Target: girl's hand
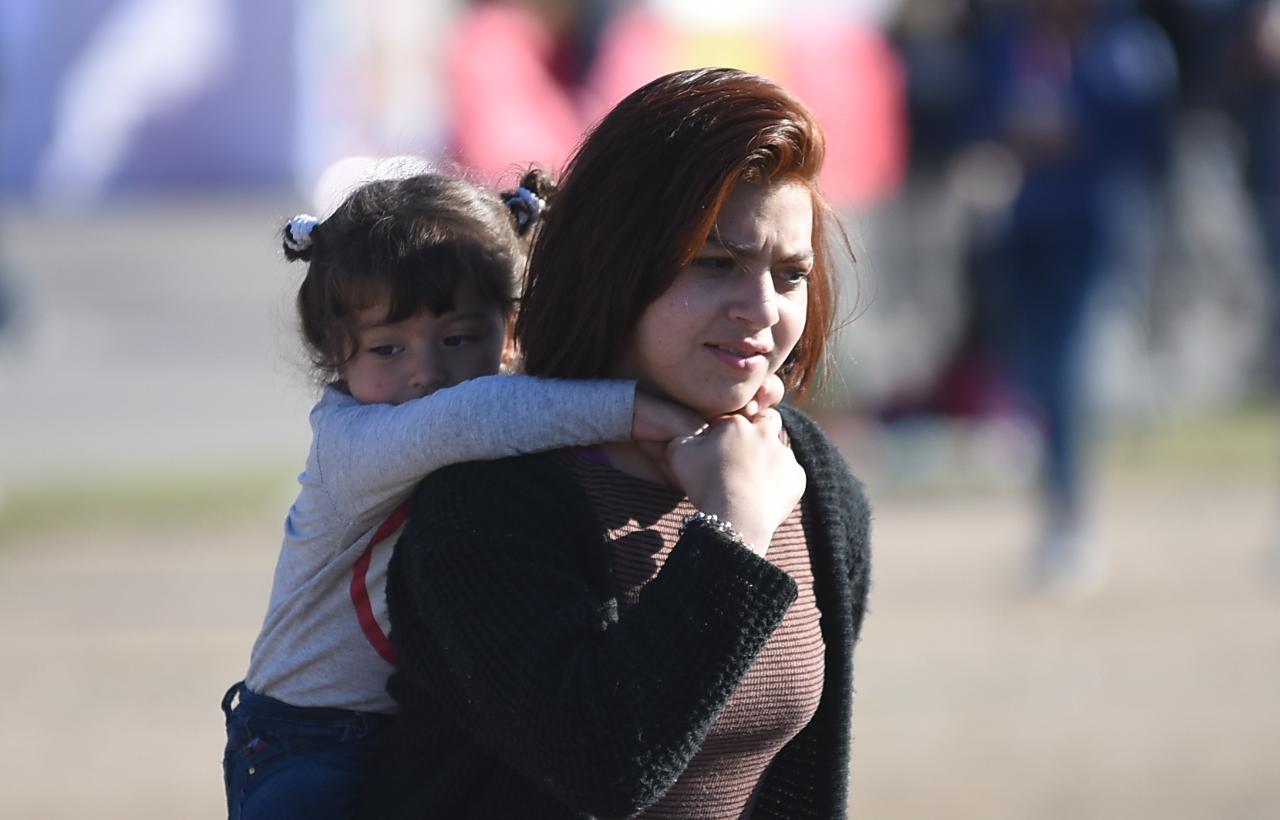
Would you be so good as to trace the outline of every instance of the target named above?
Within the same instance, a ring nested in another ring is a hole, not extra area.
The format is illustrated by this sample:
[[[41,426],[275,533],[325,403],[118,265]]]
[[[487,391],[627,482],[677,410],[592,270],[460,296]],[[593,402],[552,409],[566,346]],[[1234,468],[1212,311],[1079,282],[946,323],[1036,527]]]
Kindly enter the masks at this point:
[[[806,476],[788,446],[781,441],[781,416],[771,408],[751,418],[736,414],[719,419],[701,434],[673,439],[666,449],[667,461],[670,471],[697,509],[729,522],[757,555],[765,556],[775,530],[797,505],[806,485]]]
[[[681,485],[667,463],[667,443],[676,438],[698,435],[708,429],[708,423],[683,405],[657,398],[637,389],[633,414],[632,439],[667,480],[675,486]],[[740,411],[741,415],[751,419],[779,404],[785,396],[785,386],[777,374],[769,374],[751,401]]]

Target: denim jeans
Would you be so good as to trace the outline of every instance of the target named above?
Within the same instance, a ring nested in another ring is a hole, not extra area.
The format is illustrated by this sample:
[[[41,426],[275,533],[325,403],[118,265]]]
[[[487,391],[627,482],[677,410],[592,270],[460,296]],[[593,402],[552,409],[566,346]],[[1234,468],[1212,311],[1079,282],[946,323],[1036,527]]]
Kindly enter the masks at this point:
[[[1045,449],[1042,482],[1052,509],[1072,517],[1079,502],[1086,384],[1082,355],[1089,319],[1089,307],[1105,275],[1101,234],[1094,219],[1081,218],[1056,224],[1023,227],[1002,237],[983,276],[992,336],[1032,419],[1038,423]]]
[[[317,820],[335,820],[353,817],[367,779],[373,742],[394,718],[389,715],[369,714],[337,709],[293,706],[249,691],[242,682],[233,685],[226,694],[221,705],[226,716],[227,744],[224,756],[224,778],[230,820],[252,820],[256,818],[313,818]]]

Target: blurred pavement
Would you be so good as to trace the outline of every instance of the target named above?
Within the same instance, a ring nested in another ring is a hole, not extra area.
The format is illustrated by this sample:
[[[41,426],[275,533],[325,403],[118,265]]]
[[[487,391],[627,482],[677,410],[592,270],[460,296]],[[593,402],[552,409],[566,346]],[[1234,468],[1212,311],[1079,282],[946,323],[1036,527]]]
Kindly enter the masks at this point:
[[[301,465],[308,434],[305,418],[314,394],[295,344],[291,298],[305,270],[284,263],[277,232],[297,204],[248,200],[185,202],[160,201],[117,204],[91,215],[7,210],[0,224],[0,265],[16,300],[13,322],[0,333],[0,487],[143,472],[197,473],[244,463],[294,459]]]
[[[1111,583],[1093,599],[1066,601],[1027,596],[1012,578],[1033,523],[1016,493],[990,492],[938,496],[898,495],[870,487],[875,503],[875,588],[858,656],[853,778],[853,816],[875,820],[1271,820],[1280,815],[1280,717],[1275,684],[1280,678],[1280,586],[1260,573],[1260,542],[1274,521],[1274,492],[1254,480],[1188,475],[1109,487],[1099,513],[1100,535],[1118,546]],[[21,534],[0,551],[0,653],[11,673],[0,678],[0,815],[7,818],[210,819],[223,816],[220,767],[223,726],[218,702],[226,686],[241,674],[266,601],[279,530],[277,516],[218,524]]]

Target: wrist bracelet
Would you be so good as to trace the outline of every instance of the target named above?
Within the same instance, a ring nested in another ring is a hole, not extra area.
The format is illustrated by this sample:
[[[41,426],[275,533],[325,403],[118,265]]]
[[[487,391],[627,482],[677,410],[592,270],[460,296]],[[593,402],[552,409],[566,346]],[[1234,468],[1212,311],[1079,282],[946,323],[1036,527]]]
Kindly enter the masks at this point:
[[[747,549],[752,549],[748,543],[729,521],[724,520],[713,514],[698,511],[689,515],[685,518],[680,531],[681,535],[685,533],[691,524],[699,523],[729,538]]]

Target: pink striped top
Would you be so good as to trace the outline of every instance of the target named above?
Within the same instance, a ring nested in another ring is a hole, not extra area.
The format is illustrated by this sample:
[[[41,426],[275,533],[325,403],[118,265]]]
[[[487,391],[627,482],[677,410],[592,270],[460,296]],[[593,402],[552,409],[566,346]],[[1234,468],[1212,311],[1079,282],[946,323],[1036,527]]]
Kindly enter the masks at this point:
[[[799,594],[773,635],[767,641],[711,729],[703,746],[669,792],[640,816],[646,818],[748,818],[755,791],[773,757],[813,718],[821,698],[824,672],[823,646],[806,538],[809,521],[802,502],[776,532],[766,557],[795,580]],[[621,612],[635,603],[644,584],[654,578],[677,541],[682,521],[696,509],[678,489],[633,477],[608,465],[595,447],[566,460],[591,499],[614,547],[613,561],[614,581]]]

